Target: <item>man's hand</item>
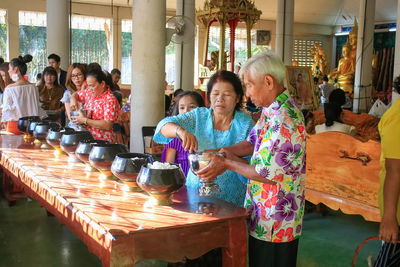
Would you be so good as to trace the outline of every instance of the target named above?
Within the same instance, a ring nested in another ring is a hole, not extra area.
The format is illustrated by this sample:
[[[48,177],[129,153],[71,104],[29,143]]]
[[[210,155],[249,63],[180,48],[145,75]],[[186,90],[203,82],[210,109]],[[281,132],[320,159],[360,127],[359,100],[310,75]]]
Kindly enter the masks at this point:
[[[396,215],[392,216],[386,216],[384,215],[380,224],[379,237],[380,239],[385,241],[385,242],[389,243],[393,242],[393,243],[398,241],[399,227],[398,221],[397,220]]]
[[[211,159],[210,163],[204,168],[195,173],[199,178],[206,179],[214,179],[219,175],[225,172],[226,170],[225,160],[226,160],[224,157],[213,154],[210,154],[204,153],[205,156]]]

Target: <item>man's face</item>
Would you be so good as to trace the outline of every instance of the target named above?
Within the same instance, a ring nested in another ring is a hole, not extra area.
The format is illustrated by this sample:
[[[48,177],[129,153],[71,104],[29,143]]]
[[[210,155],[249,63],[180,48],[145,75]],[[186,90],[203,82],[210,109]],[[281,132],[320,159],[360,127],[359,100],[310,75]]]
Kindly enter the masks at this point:
[[[60,62],[57,62],[57,61],[53,59],[49,59],[48,62],[50,66],[57,70],[58,70],[60,66]]]
[[[112,80],[114,84],[117,84],[120,80],[121,77],[120,76],[118,73],[114,73],[113,75],[112,73]]]

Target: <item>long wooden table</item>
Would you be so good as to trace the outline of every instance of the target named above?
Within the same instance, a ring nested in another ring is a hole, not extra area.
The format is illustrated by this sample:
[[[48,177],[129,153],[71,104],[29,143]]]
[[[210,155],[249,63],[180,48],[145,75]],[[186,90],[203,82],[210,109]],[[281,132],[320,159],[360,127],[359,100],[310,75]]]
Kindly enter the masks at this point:
[[[157,259],[172,262],[196,258],[215,248],[222,247],[223,257],[223,266],[246,266],[247,237],[246,228],[246,210],[214,198],[204,198],[197,196],[196,192],[188,192],[184,187],[174,195],[174,204],[170,206],[153,206],[148,204],[149,197],[145,194],[122,191],[116,182],[99,180],[99,172],[85,172],[83,163],[70,163],[66,155],[55,155],[53,150],[39,149],[30,144],[25,144],[21,136],[9,136],[1,135],[0,140],[1,159],[0,163],[6,177],[11,178],[13,182],[22,185],[26,194],[37,201],[77,235],[87,246],[89,250],[101,259],[103,266],[133,266],[136,262],[146,259]]]

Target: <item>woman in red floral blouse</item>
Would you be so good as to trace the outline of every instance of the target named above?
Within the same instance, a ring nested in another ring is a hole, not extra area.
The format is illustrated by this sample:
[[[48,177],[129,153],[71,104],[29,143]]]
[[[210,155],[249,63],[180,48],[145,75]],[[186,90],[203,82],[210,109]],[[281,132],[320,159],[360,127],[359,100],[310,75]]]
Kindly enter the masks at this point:
[[[71,116],[72,122],[78,124],[85,125],[87,129],[91,132],[94,138],[113,142],[115,141],[115,137],[112,131],[112,125],[117,119],[118,115],[119,105],[117,100],[112,93],[106,81],[106,76],[104,72],[96,69],[93,69],[88,72],[86,81],[87,83],[87,88],[74,93],[71,97],[71,110],[77,107],[77,102],[84,103],[84,109],[88,113],[84,117],[82,113],[78,116]]]

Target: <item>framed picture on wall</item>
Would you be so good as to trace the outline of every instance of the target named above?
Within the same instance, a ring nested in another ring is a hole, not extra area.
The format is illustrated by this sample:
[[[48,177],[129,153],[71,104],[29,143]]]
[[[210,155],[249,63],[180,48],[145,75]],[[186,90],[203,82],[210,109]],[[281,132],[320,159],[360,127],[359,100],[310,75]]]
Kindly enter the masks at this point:
[[[311,67],[293,66],[286,66],[286,81],[289,92],[295,100],[299,108],[304,109],[314,110],[318,108],[318,99],[314,85],[311,73]]]
[[[256,33],[256,44],[259,45],[269,45],[271,40],[271,33],[270,31],[262,30],[257,30]]]

